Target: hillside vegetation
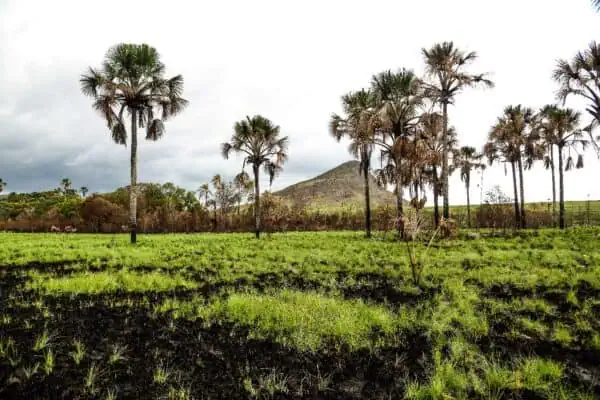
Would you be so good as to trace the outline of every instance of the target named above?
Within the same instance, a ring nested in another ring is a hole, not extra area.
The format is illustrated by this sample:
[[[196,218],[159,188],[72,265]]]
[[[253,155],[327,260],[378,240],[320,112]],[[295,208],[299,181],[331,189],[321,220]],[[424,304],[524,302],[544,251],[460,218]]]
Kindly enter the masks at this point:
[[[311,179],[294,184],[273,194],[282,199],[286,204],[321,210],[334,210],[364,207],[364,179],[360,174],[358,161],[348,161],[326,172]],[[374,177],[370,177],[371,203],[374,208],[386,205],[394,205],[396,200],[394,194],[378,186]]]

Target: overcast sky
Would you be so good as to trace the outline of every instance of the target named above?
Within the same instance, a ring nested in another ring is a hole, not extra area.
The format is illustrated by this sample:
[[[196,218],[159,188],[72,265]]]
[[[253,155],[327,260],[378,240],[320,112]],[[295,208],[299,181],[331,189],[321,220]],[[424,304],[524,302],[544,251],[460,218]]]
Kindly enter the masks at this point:
[[[193,190],[216,173],[231,177],[241,169],[241,159],[222,160],[218,145],[229,138],[235,121],[258,112],[281,126],[281,132],[290,137],[290,160],[274,185],[274,190],[313,176],[349,159],[345,147],[328,136],[329,114],[340,111],[340,95],[368,85],[372,74],[385,70],[406,67],[423,74],[422,48],[449,39],[462,49],[478,51],[480,58],[472,68],[472,72],[489,72],[497,87],[493,90],[471,90],[460,95],[450,110],[450,123],[456,127],[461,144],[482,147],[490,127],[506,105],[520,104],[537,108],[554,101],[555,84],[550,77],[557,58],[570,58],[600,36],[600,14],[595,13],[589,0],[515,0],[493,1],[470,0],[314,1],[140,1],[0,1],[0,175],[8,184],[7,191],[27,191],[54,188],[63,177],[70,177],[75,187],[86,185],[92,191],[105,191],[129,183],[129,149],[112,143],[102,118],[91,109],[91,100],[80,93],[79,76],[89,66],[99,66],[108,48],[120,42],[147,43],[158,49],[170,75],[184,74],[185,96],[191,103],[184,113],[168,122],[166,135],[160,142],[142,142],[139,151],[139,181],[171,182]],[[600,199],[599,162],[592,152],[586,153],[586,169],[566,173],[566,199]],[[544,201],[551,196],[550,173],[539,167],[525,174],[526,201]],[[504,175],[504,167],[495,167],[485,172],[484,189],[498,183],[511,194],[511,177]],[[458,176],[451,178],[451,204],[465,203],[465,193]],[[583,111],[585,104],[574,100],[567,105]],[[472,202],[479,202],[479,187],[472,188]]]

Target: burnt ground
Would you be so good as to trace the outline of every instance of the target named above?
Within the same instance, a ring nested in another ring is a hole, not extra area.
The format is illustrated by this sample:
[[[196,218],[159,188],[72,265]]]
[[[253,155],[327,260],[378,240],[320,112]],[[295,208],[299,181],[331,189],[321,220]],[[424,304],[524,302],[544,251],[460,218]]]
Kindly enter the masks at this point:
[[[182,392],[195,399],[248,399],[253,389],[256,398],[305,398],[328,399],[399,398],[403,396],[407,379],[424,380],[430,361],[430,346],[424,334],[417,332],[402,339],[406,346],[350,352],[332,345],[317,353],[302,352],[267,340],[249,339],[249,329],[231,324],[196,320],[175,319],[169,314],[154,314],[147,308],[135,305],[136,295],[158,302],[167,295],[160,293],[126,294],[135,304],[130,307],[116,307],[109,305],[124,294],[114,294],[43,297],[42,308],[34,306],[40,295],[22,290],[24,269],[33,269],[59,273],[69,270],[67,265],[30,265],[23,269],[5,269],[0,284],[0,315],[11,315],[11,321],[0,324],[0,340],[13,340],[13,345],[4,348],[0,358],[0,399],[83,399],[104,398],[113,393],[119,399],[183,398]],[[75,339],[84,344],[86,352],[80,363],[76,363],[73,356]],[[187,298],[200,293],[181,290],[169,293],[168,297]],[[166,381],[158,384],[154,374],[160,367],[169,373]],[[42,349],[34,350],[37,341],[44,332],[48,333],[48,344]],[[45,360],[50,348],[54,359],[51,371],[44,371]],[[115,345],[122,349],[120,358],[111,360]],[[215,287],[200,291],[215,292]]]
[[[167,298],[188,299],[195,296],[208,297],[222,294],[223,290],[250,287],[260,292],[275,287],[287,286],[302,290],[325,289],[319,282],[274,274],[263,274],[225,284],[206,283],[200,275],[192,277],[203,284],[198,289],[163,292],[125,293],[47,297],[24,289],[26,271],[31,270],[62,276],[73,272],[72,263],[41,264],[34,263],[21,267],[0,267],[0,317],[10,315],[10,321],[0,321],[0,340],[5,343],[0,348],[0,399],[106,399],[113,393],[119,399],[236,399],[259,398],[284,399],[394,399],[404,397],[407,382],[415,380],[425,383],[433,370],[432,346],[425,332],[415,331],[400,338],[398,347],[350,352],[333,344],[315,353],[285,347],[267,339],[253,339],[247,327],[224,322],[176,319],[169,313],[158,314],[140,303],[158,304]],[[565,379],[574,387],[591,389],[600,399],[600,363],[600,352],[580,347],[563,348],[552,342],[533,337],[528,339],[509,339],[512,325],[511,315],[491,321],[489,335],[474,342],[482,352],[509,363],[521,355],[536,355],[563,362],[566,368]],[[369,274],[354,277],[358,283],[341,288],[342,295],[348,299],[360,298],[398,308],[429,300],[440,290],[433,286],[417,294],[401,292],[399,282],[391,282],[385,275]],[[510,286],[493,286],[485,293],[485,297],[503,300],[536,294],[556,304],[563,314],[573,311],[562,296],[555,295],[554,289],[539,287],[529,291]],[[598,297],[599,293],[584,284],[576,288],[578,298]],[[86,352],[78,365],[73,356],[75,339],[84,344]],[[533,392],[522,391],[518,393],[505,392],[503,398],[544,398]],[[35,351],[36,342],[45,331],[49,337],[48,345]],[[54,359],[51,371],[44,371],[45,360],[50,348]],[[155,378],[159,369],[168,372],[163,383]],[[131,300],[130,306],[115,306],[115,300]],[[122,350],[119,359],[111,359],[116,347]],[[153,267],[138,267],[140,272],[158,269]],[[341,282],[346,276],[341,274],[336,278]],[[6,347],[9,338],[14,344]]]

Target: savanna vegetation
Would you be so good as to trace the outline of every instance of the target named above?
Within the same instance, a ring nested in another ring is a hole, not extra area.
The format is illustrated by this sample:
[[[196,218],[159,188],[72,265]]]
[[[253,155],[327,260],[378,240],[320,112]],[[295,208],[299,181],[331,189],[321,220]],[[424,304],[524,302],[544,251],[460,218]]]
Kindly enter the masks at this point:
[[[600,396],[600,275],[599,228],[581,228],[564,231],[546,230],[461,237],[413,247],[422,271],[417,279],[403,243],[377,232],[371,241],[353,232],[275,234],[257,241],[247,234],[213,235],[154,235],[139,237],[137,247],[130,247],[124,235],[1,234],[0,261],[0,397],[5,398],[163,398],[178,399],[207,398],[470,399],[519,398],[590,399]]]
[[[565,202],[566,171],[583,167],[585,150],[599,151],[594,132],[600,122],[600,46],[594,43],[570,60],[559,60],[553,71],[558,102],[537,109],[524,105],[507,105],[492,123],[482,150],[460,143],[449,116],[464,90],[495,86],[486,73],[476,72],[477,54],[445,41],[422,49],[424,76],[405,68],[375,73],[365,87],[342,96],[342,113],[330,116],[329,131],[357,160],[273,194],[270,187],[288,160],[290,140],[276,123],[259,114],[236,121],[231,132],[223,132],[222,156],[242,155],[241,172],[231,179],[219,173],[193,191],[169,184],[137,182],[137,129],[144,129],[147,140],[158,141],[166,132],[165,123],[188,107],[181,74],[167,79],[158,51],[149,45],[119,44],[108,51],[100,68],[90,68],[80,79],[82,93],[91,98],[115,143],[130,146],[130,185],[109,193],[94,193],[64,177],[52,191],[3,194],[0,203],[0,229],[19,232],[0,232],[0,398],[174,399],[582,399],[600,398],[600,227],[600,201]],[[471,199],[474,177],[495,163],[510,169],[511,195],[494,186],[474,205]],[[546,167],[553,198],[536,204],[525,202],[527,171],[538,162]],[[465,206],[450,206],[449,175],[459,173],[468,199]],[[564,105],[573,95],[587,100],[586,116]],[[261,172],[269,176],[269,191],[264,190]],[[170,234],[166,232],[215,232],[195,235]],[[428,191],[432,193],[434,207],[426,207]],[[0,178],[0,193],[9,184]]]

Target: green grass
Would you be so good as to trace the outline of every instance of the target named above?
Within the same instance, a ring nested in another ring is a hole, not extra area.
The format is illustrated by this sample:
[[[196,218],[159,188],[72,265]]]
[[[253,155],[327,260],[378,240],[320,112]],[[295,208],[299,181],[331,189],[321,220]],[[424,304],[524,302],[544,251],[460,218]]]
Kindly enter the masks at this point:
[[[285,290],[273,295],[235,294],[215,307],[215,313],[238,323],[255,327],[257,335],[274,336],[276,341],[305,350],[316,350],[323,347],[324,341],[329,340],[341,344],[345,344],[351,349],[373,346],[383,342],[384,335],[391,335],[394,331],[394,315],[383,307],[367,305],[360,301],[347,301],[329,297],[318,293],[307,293]],[[375,331],[381,332],[381,341],[372,342],[371,335]]]
[[[144,274],[140,273],[134,273],[127,271],[120,271],[116,272],[105,272],[91,273],[87,272],[79,273],[74,273],[65,277],[52,277],[51,275],[34,273],[30,274],[31,281],[28,285],[29,289],[40,290],[50,295],[69,294],[95,294],[107,292],[123,291],[130,292],[159,291],[165,291],[177,288],[184,288],[188,289],[197,287],[196,283],[185,279],[181,276],[164,274],[153,272]]]
[[[313,358],[322,353],[341,361],[345,354],[360,354],[366,360],[380,360],[383,366],[401,365],[414,347],[422,351],[418,356],[425,374],[417,379],[399,375],[406,398],[423,399],[515,398],[532,392],[541,398],[586,398],[588,385],[578,377],[594,373],[583,363],[581,376],[571,368],[585,352],[600,356],[600,228],[577,228],[561,232],[553,230],[526,231],[499,237],[483,235],[479,240],[437,240],[426,257],[422,288],[413,285],[405,247],[380,233],[372,241],[355,232],[298,233],[276,234],[257,241],[247,234],[142,235],[137,246],[131,246],[126,235],[40,235],[0,233],[0,279],[14,275],[19,279],[5,300],[9,306],[35,312],[45,321],[51,321],[68,312],[52,306],[60,297],[82,298],[79,307],[137,308],[168,325],[176,333],[181,320],[200,326],[232,326],[248,334],[243,341],[269,341]],[[59,337],[54,330],[38,330],[29,348],[44,374],[50,374],[65,359],[80,370],[90,394],[96,392],[106,368],[124,367],[132,356],[123,338],[111,342],[103,358],[76,337]],[[302,392],[301,379],[288,379],[275,364],[252,376],[241,370],[239,388],[256,397]],[[159,357],[152,378],[157,386],[186,391],[188,386],[176,386],[174,369]],[[13,339],[0,335],[0,362],[18,362]],[[8,333],[16,326],[27,330],[28,321],[3,312],[0,324]],[[68,341],[66,355],[56,352],[61,340]],[[321,376],[322,394],[327,392],[328,377]]]

